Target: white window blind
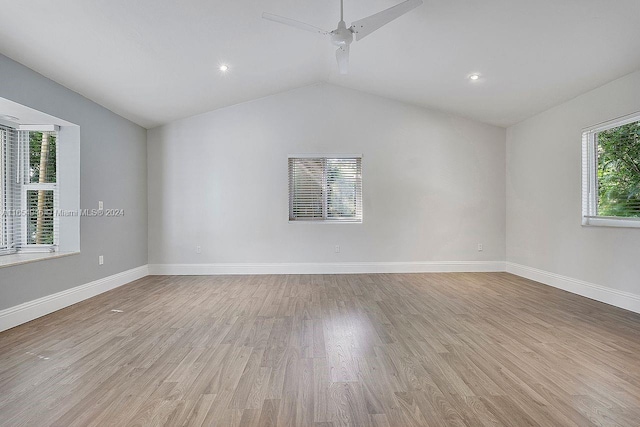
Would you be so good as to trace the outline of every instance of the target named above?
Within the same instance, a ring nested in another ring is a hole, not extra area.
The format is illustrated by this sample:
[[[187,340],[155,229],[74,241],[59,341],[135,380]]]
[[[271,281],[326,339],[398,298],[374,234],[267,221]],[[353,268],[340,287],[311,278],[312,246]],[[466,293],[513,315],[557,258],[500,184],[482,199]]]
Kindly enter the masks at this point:
[[[625,227],[640,227],[640,112],[595,126],[584,130],[582,136],[582,225],[620,226]]]
[[[0,255],[29,251],[44,252],[56,251],[58,242],[58,222],[56,214],[58,197],[57,176],[57,133],[53,132],[22,131],[7,127],[0,126],[0,210],[2,214],[0,221]]]
[[[18,137],[18,133],[15,129],[7,127],[0,127],[0,140],[2,144],[2,162],[0,178],[2,190],[2,243],[0,246],[0,255],[16,253],[20,246],[22,236],[21,199],[21,190],[19,153],[20,143]]]
[[[361,156],[335,157],[316,157],[290,156],[288,160],[289,184],[289,221],[296,221],[362,222],[362,187]]]

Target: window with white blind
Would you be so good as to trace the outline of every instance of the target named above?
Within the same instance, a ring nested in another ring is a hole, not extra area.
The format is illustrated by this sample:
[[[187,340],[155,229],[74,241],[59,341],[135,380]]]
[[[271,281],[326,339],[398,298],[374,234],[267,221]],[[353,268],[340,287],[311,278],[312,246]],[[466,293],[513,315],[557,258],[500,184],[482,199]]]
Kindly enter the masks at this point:
[[[583,209],[583,225],[617,226],[622,227],[640,227],[640,112],[632,115],[604,123],[584,130],[582,137],[583,151],[582,167],[583,171],[582,187]]]
[[[362,185],[361,156],[336,156],[328,157],[295,155],[288,158],[289,188],[289,221],[317,221],[362,223]]]
[[[55,252],[58,246],[58,220],[55,213],[58,205],[57,131],[44,131],[22,130],[0,125],[0,209],[2,213],[0,239],[0,256],[20,252]]]

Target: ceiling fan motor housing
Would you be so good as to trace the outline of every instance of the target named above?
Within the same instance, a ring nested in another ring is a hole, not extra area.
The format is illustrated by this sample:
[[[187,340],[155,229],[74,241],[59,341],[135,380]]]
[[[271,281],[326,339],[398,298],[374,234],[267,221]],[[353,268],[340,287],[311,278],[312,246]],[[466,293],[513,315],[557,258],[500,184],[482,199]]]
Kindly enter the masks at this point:
[[[334,45],[339,46],[343,46],[351,44],[353,40],[353,34],[350,29],[347,29],[344,21],[340,21],[337,29],[331,32],[331,40]]]

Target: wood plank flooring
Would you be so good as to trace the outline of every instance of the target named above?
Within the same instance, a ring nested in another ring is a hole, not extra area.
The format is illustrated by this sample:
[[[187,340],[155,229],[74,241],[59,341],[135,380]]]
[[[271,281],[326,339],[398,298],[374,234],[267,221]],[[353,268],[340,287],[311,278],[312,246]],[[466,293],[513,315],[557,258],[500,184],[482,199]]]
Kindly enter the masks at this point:
[[[0,334],[0,426],[65,426],[132,425],[376,427],[404,426],[640,426],[640,316],[505,273],[457,273],[441,274],[322,275],[182,277],[153,275]]]

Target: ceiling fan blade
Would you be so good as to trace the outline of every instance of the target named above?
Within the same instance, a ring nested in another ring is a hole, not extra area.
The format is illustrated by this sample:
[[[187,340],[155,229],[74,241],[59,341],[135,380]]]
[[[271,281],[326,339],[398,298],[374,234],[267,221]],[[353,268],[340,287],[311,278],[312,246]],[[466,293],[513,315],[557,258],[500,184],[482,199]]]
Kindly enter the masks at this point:
[[[381,27],[392,21],[422,4],[424,0],[406,0],[406,1],[380,12],[352,23],[351,30],[355,35],[356,40],[359,40],[370,34]]]
[[[329,34],[329,32],[315,26],[298,21],[280,16],[264,12],[261,16],[265,19],[283,24],[304,30],[325,35]]]
[[[341,47],[336,50],[336,57],[340,74],[348,74],[349,56],[349,44]]]

